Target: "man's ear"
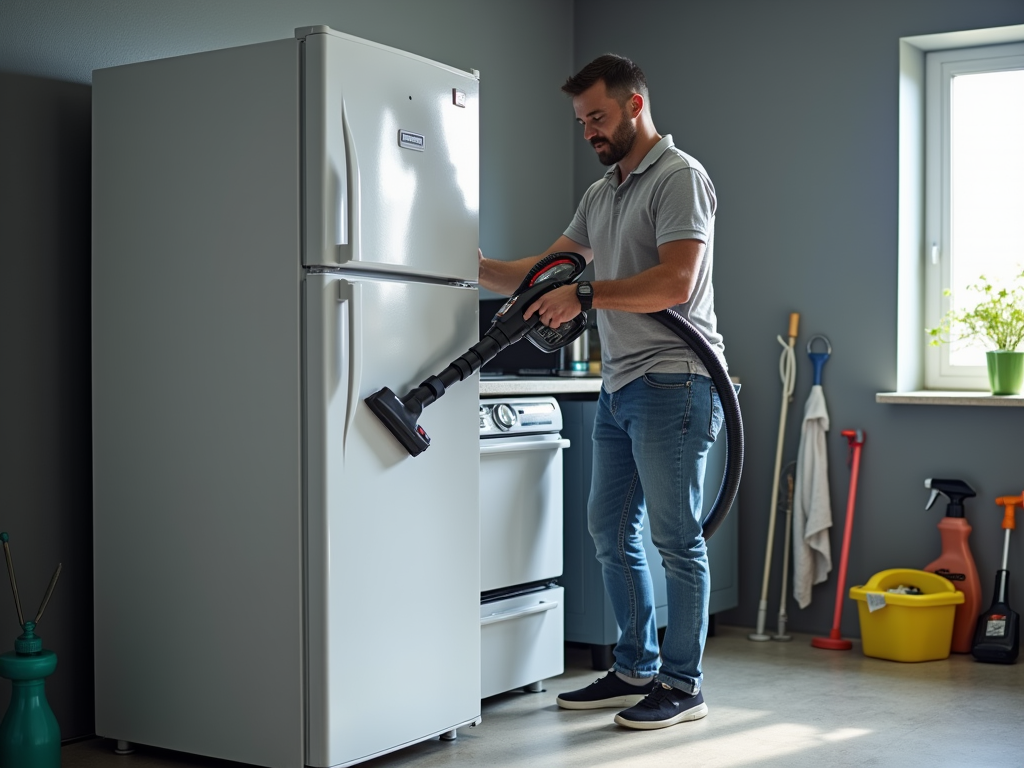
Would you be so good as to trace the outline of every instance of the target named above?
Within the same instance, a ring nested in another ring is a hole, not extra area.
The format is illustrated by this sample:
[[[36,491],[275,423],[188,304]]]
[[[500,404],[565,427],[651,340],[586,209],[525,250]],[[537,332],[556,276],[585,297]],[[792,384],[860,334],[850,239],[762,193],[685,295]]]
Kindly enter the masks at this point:
[[[631,118],[635,119],[638,118],[642,111],[644,104],[644,99],[642,95],[638,93],[634,93],[630,98]]]

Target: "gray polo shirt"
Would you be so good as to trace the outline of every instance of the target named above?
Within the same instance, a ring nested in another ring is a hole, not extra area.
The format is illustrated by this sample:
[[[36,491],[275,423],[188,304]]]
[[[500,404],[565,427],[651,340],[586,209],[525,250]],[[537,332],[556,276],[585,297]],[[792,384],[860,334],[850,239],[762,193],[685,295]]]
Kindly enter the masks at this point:
[[[707,244],[690,302],[672,307],[702,332],[725,365],[723,338],[717,331],[712,278],[714,255],[714,223],[717,204],[714,188],[702,164],[673,145],[671,135],[665,135],[620,185],[616,165],[586,191],[565,236],[593,250],[596,280],[624,279],[659,264],[658,246],[675,240],[696,239]],[[602,370],[605,389],[615,391],[648,372],[695,372],[708,375],[695,352],[670,330],[643,314],[601,309],[597,316],[602,348]]]

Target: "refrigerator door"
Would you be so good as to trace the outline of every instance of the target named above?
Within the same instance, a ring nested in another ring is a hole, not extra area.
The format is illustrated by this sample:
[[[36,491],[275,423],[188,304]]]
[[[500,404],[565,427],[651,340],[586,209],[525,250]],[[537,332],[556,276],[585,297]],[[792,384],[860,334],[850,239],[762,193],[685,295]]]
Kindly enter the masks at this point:
[[[305,264],[342,267],[470,281],[477,280],[478,212],[478,77],[410,54],[341,34],[322,26],[298,31],[303,57],[305,182]]]
[[[386,385],[401,395],[457,357],[477,340],[478,291],[474,288],[318,273],[305,279],[306,455],[308,765],[333,766],[367,759],[475,721],[480,714],[478,382],[476,376],[454,386],[424,411],[420,421],[433,442],[422,455],[412,458],[367,408],[362,399]]]

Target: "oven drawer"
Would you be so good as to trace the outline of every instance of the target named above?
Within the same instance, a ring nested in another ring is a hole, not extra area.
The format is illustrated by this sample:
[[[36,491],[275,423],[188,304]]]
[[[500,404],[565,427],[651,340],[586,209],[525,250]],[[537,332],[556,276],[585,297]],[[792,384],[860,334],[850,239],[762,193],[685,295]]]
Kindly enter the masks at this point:
[[[541,591],[487,603],[481,605],[481,699],[560,675],[564,671],[563,588],[552,587]]]
[[[498,438],[481,441],[480,474],[480,500],[481,592],[556,578],[562,574],[563,542],[563,449],[570,444],[556,434],[521,438]]]

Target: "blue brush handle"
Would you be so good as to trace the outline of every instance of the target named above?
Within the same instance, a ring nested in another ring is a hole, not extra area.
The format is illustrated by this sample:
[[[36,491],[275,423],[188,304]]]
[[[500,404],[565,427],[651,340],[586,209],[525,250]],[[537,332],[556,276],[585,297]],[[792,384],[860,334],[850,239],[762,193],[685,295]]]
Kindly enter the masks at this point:
[[[830,341],[824,335],[815,335],[807,342],[807,353],[814,367],[814,379],[813,383],[816,387],[821,384],[821,375],[824,364],[829,358],[832,350]],[[819,339],[823,341],[826,347],[826,352],[816,352],[812,351],[812,346],[815,341]]]
[[[814,367],[814,376],[813,385],[820,385],[823,366],[830,356],[828,353],[809,353],[808,356],[811,360]]]

